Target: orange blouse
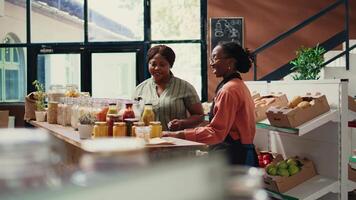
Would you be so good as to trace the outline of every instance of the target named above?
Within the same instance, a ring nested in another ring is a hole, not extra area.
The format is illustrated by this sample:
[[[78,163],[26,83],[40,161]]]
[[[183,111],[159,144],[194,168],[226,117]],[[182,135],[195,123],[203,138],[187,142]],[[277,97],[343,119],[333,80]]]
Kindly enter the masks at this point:
[[[224,141],[228,134],[235,140],[240,139],[242,144],[252,144],[255,136],[255,127],[254,104],[249,91],[247,87],[241,79],[234,79],[227,82],[219,91],[215,99],[215,106],[213,109],[214,117],[210,123],[206,126],[193,129],[185,129],[184,131],[185,139],[205,143],[211,145],[221,143]]]

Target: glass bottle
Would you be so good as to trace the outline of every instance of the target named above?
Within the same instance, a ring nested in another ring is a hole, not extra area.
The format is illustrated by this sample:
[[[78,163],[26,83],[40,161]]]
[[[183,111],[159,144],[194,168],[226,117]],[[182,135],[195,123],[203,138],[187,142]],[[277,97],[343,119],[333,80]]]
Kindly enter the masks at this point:
[[[114,103],[110,103],[109,106],[107,114],[118,114],[118,110],[116,104]]]
[[[132,136],[132,127],[134,123],[139,121],[139,119],[135,118],[126,118],[125,120],[127,128],[127,136]]]
[[[132,105],[132,103],[126,103],[126,108],[124,112],[122,117],[124,122],[126,120],[124,119],[131,118],[135,118],[135,114],[132,108],[133,103]]]
[[[113,128],[114,122],[119,122],[120,120],[120,116],[117,114],[107,114],[106,123],[107,121],[108,131],[108,136],[111,137],[113,136]]]
[[[65,96],[64,88],[63,85],[51,85],[49,86],[48,97],[48,102],[59,102],[60,98]]]
[[[145,104],[144,110],[142,115],[141,122],[142,120],[145,124],[145,126],[149,126],[149,122],[154,121],[155,119],[155,113],[154,115],[152,104]]]

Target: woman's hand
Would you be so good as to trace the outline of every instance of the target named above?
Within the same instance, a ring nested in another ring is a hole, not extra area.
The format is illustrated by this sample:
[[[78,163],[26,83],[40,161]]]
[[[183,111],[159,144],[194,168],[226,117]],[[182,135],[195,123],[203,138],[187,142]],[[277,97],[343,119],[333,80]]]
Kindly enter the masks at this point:
[[[185,139],[184,131],[163,131],[162,133],[162,137],[172,137],[181,139]]]
[[[182,120],[174,119],[167,124],[169,130],[172,131],[176,131],[181,130],[183,126],[182,127],[183,123]]]

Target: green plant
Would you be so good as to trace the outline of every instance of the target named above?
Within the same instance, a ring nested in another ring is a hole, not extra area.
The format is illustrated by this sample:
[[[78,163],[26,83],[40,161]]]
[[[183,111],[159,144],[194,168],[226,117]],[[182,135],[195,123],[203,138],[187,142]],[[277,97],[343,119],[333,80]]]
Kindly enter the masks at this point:
[[[325,53],[325,49],[323,47],[319,47],[319,45],[318,44],[315,48],[311,48],[301,47],[301,48],[297,50],[296,55],[297,55],[296,59],[290,62],[290,64],[295,65],[290,69],[298,74],[294,75],[293,74],[293,79],[296,80],[315,80],[320,78],[319,74],[323,66],[322,65],[324,61],[323,54]]]
[[[45,103],[46,93],[45,93],[43,84],[42,84],[37,80],[36,80],[32,82],[32,85],[34,85],[36,89],[36,93],[35,91],[34,96],[36,100],[36,110],[39,111],[44,111],[45,109]]]
[[[80,116],[78,120],[80,124],[94,125],[96,120],[96,117],[89,113],[87,113],[83,114],[82,116]]]

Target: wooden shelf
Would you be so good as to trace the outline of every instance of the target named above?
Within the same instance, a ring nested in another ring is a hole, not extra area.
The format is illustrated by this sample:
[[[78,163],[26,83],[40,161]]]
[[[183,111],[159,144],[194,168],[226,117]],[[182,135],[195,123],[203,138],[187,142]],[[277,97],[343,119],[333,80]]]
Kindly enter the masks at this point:
[[[338,114],[337,110],[331,109],[331,110],[299,126],[295,128],[283,128],[279,127],[271,126],[268,120],[269,119],[264,120],[260,122],[256,123],[256,127],[262,129],[266,129],[274,131],[280,132],[297,135],[297,136],[301,136],[331,121],[338,121],[337,116],[338,118]]]
[[[331,179],[320,175],[317,175],[301,184],[284,193],[277,193],[269,191],[268,190],[269,195],[275,198],[280,199],[286,199],[307,200],[314,200],[319,198],[331,192],[335,193],[339,192],[339,182],[336,180]]]

